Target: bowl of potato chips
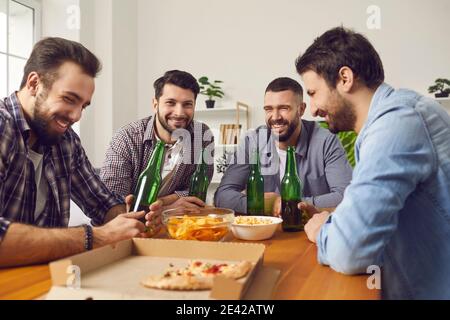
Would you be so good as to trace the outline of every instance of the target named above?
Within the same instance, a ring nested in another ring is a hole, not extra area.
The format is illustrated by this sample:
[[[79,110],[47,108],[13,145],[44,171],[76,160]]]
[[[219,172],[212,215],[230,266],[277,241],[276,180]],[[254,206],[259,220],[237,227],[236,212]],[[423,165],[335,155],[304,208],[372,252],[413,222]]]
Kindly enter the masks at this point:
[[[267,216],[237,216],[232,224],[232,231],[234,236],[239,239],[244,240],[255,241],[259,241],[269,239],[273,236],[279,225],[284,221],[280,218]]]
[[[168,234],[171,238],[179,240],[217,241],[221,241],[229,232],[235,217],[235,214],[233,210],[220,208],[206,207],[207,208],[179,208],[167,210],[162,213],[162,219]]]

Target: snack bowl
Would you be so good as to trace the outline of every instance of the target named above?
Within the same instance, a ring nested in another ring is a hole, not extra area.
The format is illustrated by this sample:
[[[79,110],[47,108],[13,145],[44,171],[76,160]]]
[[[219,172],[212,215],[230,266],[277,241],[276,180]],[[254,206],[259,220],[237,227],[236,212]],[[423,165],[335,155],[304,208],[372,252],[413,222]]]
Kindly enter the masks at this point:
[[[230,231],[232,222],[234,221],[235,215],[233,210],[220,208],[207,207],[205,208],[178,208],[166,210],[162,213],[162,220],[167,230],[168,235],[173,239],[182,240],[217,241],[221,241]]]
[[[259,241],[269,239],[273,236],[279,224],[281,224],[283,220],[281,218],[266,216],[241,216],[235,218],[231,228],[234,236],[239,239],[253,241]]]

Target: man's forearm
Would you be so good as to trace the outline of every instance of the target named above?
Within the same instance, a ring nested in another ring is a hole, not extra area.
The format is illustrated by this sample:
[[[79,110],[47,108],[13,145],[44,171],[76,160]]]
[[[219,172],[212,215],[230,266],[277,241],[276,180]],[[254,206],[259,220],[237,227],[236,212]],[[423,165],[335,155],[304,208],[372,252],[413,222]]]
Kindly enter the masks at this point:
[[[247,199],[245,195],[238,191],[229,189],[223,189],[217,192],[216,192],[214,204],[219,207],[229,208],[234,210],[239,213],[243,214],[247,212],[247,204],[246,206]]]
[[[310,203],[319,208],[334,208],[338,206],[342,200],[343,198],[343,194],[339,192],[330,192],[330,193],[312,197],[308,198],[305,198],[305,201]]]
[[[105,217],[104,224],[108,223],[119,215],[127,212],[126,209],[126,205],[124,204],[122,205],[117,205],[111,208],[107,213]]]
[[[84,228],[58,229],[48,229],[38,228],[31,226],[13,223],[10,226],[4,238],[0,244],[0,267],[20,266],[34,264],[45,263],[69,256],[78,254],[84,251],[85,235]]]

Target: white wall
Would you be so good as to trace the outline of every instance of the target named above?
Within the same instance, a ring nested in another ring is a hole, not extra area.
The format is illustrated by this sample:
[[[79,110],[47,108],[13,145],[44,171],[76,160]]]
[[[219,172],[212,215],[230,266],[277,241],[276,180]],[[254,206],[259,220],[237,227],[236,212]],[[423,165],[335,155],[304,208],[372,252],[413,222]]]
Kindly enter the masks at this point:
[[[79,0],[42,0],[42,25],[42,37],[60,37],[75,41],[79,41],[79,30],[73,27],[73,23],[68,23],[69,18],[72,11],[68,10],[73,6],[79,6]],[[79,134],[80,132],[80,123],[76,123],[72,128]]]
[[[81,122],[81,140],[90,160],[94,166],[99,167],[110,139],[112,133],[113,105],[113,90],[112,85],[113,81],[112,77],[113,73],[112,44],[112,1],[108,0],[80,0],[81,18],[80,41],[95,54],[102,61],[102,70],[96,80],[96,87],[91,106],[87,108],[83,115]]]
[[[79,40],[79,30],[70,26],[72,25],[68,23],[68,19],[70,15],[67,11],[72,5],[79,6],[79,0],[42,0],[42,31],[43,37],[51,36],[56,37],[62,37],[70,40],[77,41]]]
[[[228,105],[237,100],[248,102],[254,109],[251,125],[261,124],[264,120],[261,110],[265,88],[270,81],[279,76],[289,76],[299,80],[294,65],[296,57],[309,46],[315,38],[330,28],[343,24],[367,35],[379,52],[384,62],[387,82],[397,87],[408,87],[424,93],[436,77],[450,77],[450,43],[446,34],[450,27],[450,0],[425,1],[421,0],[323,0],[314,2],[309,0],[198,0],[194,1],[174,0],[138,0],[138,87],[139,117],[149,114],[149,105],[153,95],[152,82],[166,70],[177,68],[192,72],[197,77],[204,75],[225,81],[225,89],[228,96],[221,104]],[[381,30],[368,30],[366,24],[368,16],[366,12],[369,5],[378,5],[381,9]]]
[[[91,161],[97,168],[102,165],[106,150],[114,132],[124,125],[137,119],[137,24],[136,20],[137,10],[136,0],[80,0],[81,18],[80,41],[97,55],[102,62],[103,68],[96,81],[96,90],[91,105],[83,115],[81,122],[81,139]]]

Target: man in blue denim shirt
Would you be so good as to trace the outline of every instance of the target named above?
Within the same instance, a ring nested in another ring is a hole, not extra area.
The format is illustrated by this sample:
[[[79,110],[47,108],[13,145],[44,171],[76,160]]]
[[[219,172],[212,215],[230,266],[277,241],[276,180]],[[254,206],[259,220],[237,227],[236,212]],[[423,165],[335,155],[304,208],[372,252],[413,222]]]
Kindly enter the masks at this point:
[[[386,299],[450,299],[450,117],[438,103],[409,90],[396,90],[384,83],[384,73],[382,63],[376,51],[366,38],[361,35],[341,27],[330,30],[317,39],[314,43],[297,61],[297,70],[302,77],[310,96],[313,114],[324,117],[329,124],[332,132],[354,129],[359,135],[355,148],[357,163],[350,186],[346,190],[343,201],[332,215],[326,212],[315,215],[305,227],[309,239],[317,243],[319,262],[330,266],[337,271],[348,274],[366,273],[369,266],[376,265],[382,267],[382,297]]]

